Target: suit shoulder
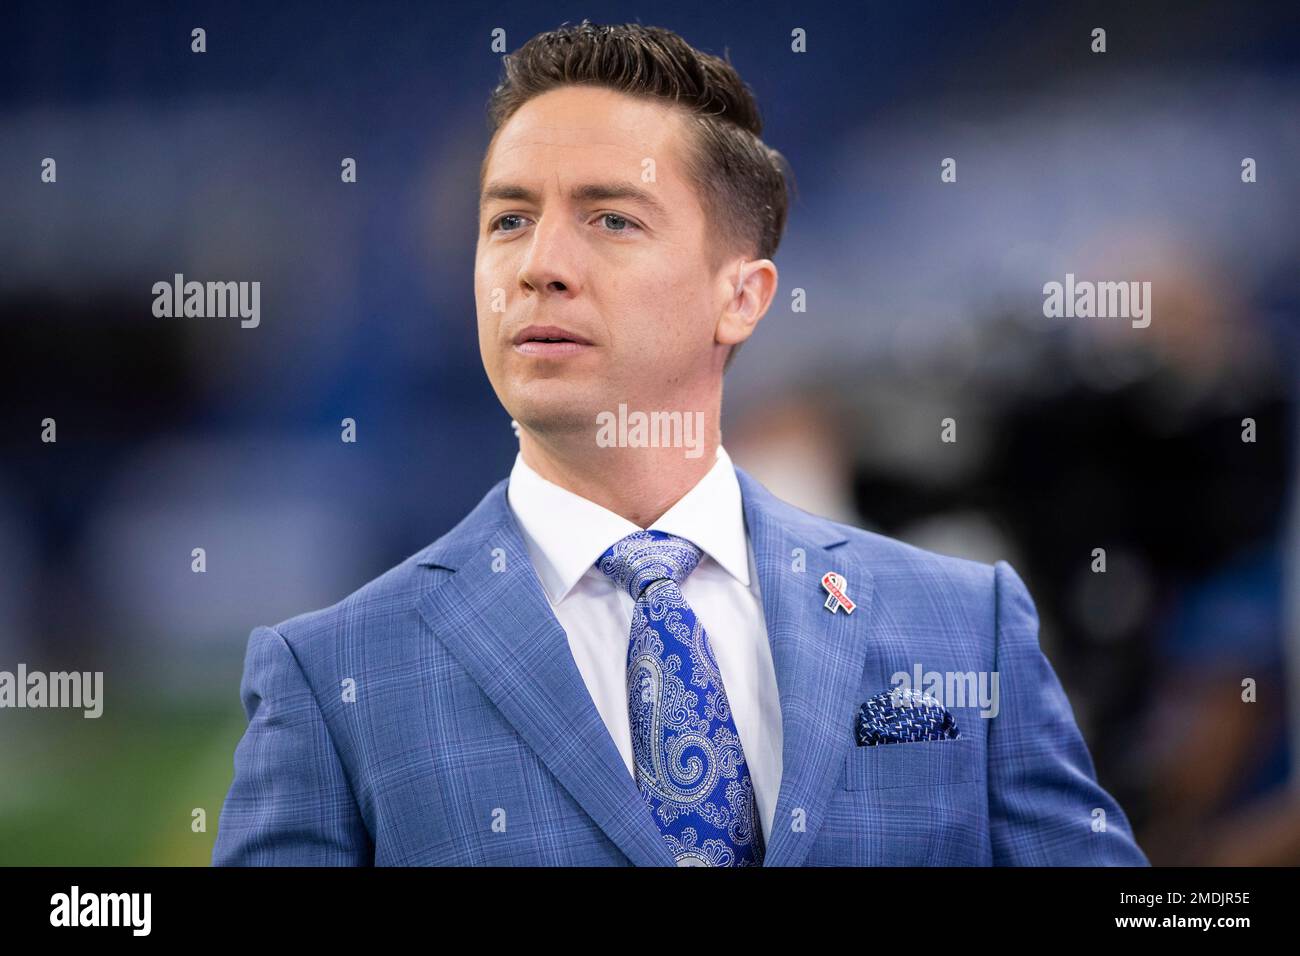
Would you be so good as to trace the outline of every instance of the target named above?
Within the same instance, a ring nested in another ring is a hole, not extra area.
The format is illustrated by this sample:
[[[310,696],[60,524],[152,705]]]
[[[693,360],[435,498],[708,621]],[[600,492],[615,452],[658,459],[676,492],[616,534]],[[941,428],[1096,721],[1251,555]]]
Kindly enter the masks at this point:
[[[996,599],[997,565],[929,550],[883,534],[827,519],[827,523],[847,540],[841,547],[851,549],[854,556],[870,570],[878,592],[886,593],[923,590],[946,600],[957,600],[968,605],[991,611]]]
[[[829,522],[848,539],[848,545],[854,547],[856,553],[864,556],[876,563],[872,570],[878,565],[885,570],[899,570],[905,572],[922,570],[949,575],[960,581],[983,588],[992,586],[995,569],[994,564],[926,549],[886,535],[839,522]]]
[[[401,628],[396,626],[404,616],[415,615],[418,599],[438,578],[450,573],[440,560],[456,560],[470,549],[505,518],[507,479],[503,479],[486,493],[478,505],[449,530],[433,542],[363,585],[333,605],[291,617],[275,627],[294,649],[311,653],[320,653],[363,638],[381,639],[401,633]]]
[[[775,495],[742,469],[736,468],[743,492],[754,502],[754,507],[784,526],[799,539],[822,542],[831,552],[845,548],[870,571],[877,586],[915,585],[919,580],[942,584],[945,589],[955,589],[967,595],[992,595],[995,583],[996,565],[927,550],[895,538],[810,512]]]
[[[964,598],[992,601],[995,593],[997,565],[927,550],[895,538],[810,512],[774,495],[742,469],[736,468],[743,490],[765,511],[801,539],[823,542],[831,553],[845,548],[869,570],[878,589],[911,588],[928,585],[950,596],[957,594]]]
[[[311,652],[319,649],[321,645],[338,641],[345,630],[355,633],[357,627],[376,619],[395,616],[413,610],[418,596],[428,587],[431,570],[421,565],[421,560],[428,550],[427,546],[364,584],[332,605],[302,613],[282,621],[274,627],[295,650]]]
[[[998,569],[1004,562],[992,564],[928,550],[882,534],[836,522],[837,530],[848,540],[839,548],[851,548],[853,555],[871,574],[874,599],[880,607],[887,607],[891,621],[924,628],[929,634],[944,633],[956,644],[978,646],[984,655],[993,655],[999,616],[997,579]]]

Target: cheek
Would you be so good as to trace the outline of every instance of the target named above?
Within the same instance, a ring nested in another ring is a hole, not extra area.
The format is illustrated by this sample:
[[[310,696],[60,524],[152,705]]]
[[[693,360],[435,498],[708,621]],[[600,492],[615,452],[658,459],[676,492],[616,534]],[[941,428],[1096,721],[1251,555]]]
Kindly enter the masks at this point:
[[[494,327],[499,324],[504,315],[503,311],[494,311],[494,305],[504,306],[503,294],[494,291],[502,286],[500,281],[491,270],[489,263],[481,262],[475,266],[474,289],[476,309],[479,325],[484,329]]]
[[[493,286],[501,285],[504,268],[504,257],[503,250],[480,239],[476,246],[474,265],[474,278],[476,291],[485,297]]]
[[[653,300],[664,351],[690,352],[700,349],[702,340],[712,338],[713,327],[709,314],[710,306],[707,287],[702,277],[679,272],[665,278],[655,289]]]
[[[702,317],[707,311],[707,291],[700,276],[689,271],[687,263],[666,263],[652,270],[638,271],[629,270],[611,276],[605,287],[618,304],[617,312],[632,319],[627,324],[636,330],[651,333],[665,344],[671,345],[681,340],[693,339]]]
[[[476,303],[480,317],[489,306],[489,289],[490,285],[487,264],[481,256],[476,259],[474,274],[474,288]]]

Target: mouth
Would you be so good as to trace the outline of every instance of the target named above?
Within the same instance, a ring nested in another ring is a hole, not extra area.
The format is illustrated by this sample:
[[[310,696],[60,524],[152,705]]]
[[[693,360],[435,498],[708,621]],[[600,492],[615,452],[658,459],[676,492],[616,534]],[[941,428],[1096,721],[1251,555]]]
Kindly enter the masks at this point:
[[[512,343],[516,352],[527,355],[546,357],[558,357],[580,353],[592,347],[591,341],[576,333],[561,327],[552,325],[530,325],[515,335]]]

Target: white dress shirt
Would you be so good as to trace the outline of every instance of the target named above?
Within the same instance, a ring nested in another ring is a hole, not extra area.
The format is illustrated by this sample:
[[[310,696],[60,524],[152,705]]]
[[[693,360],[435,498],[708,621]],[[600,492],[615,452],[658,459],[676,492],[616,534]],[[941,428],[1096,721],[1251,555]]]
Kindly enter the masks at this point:
[[[718,664],[755,791],[760,825],[769,844],[782,772],[782,726],[778,692],[752,550],[745,526],[740,487],[730,458],[719,445],[715,463],[705,476],[650,527],[688,539],[702,549],[704,557],[680,589],[704,627]],[[519,455],[516,459],[508,484],[508,502],[522,529],[531,561],[556,617],[567,635],[571,652],[592,699],[631,775],[635,778],[626,685],[626,666],[634,601],[594,564],[607,547],[640,528],[626,519],[539,476]]]

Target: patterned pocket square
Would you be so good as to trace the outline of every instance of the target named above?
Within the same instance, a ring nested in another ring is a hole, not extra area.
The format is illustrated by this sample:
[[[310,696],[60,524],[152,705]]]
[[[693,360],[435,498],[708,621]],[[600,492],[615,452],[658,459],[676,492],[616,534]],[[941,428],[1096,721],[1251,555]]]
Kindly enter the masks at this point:
[[[953,715],[933,697],[914,690],[899,689],[878,694],[861,704],[856,720],[855,736],[858,747],[932,740],[959,739],[960,735]]]

